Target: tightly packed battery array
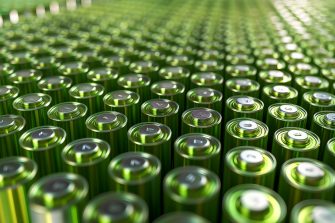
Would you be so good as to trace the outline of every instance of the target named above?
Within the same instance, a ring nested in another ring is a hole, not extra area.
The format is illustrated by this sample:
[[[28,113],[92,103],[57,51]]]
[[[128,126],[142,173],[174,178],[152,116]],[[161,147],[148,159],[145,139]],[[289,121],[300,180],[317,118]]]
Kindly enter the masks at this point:
[[[334,2],[328,0],[318,1],[212,0],[154,1],[117,0],[113,1],[95,1],[93,6],[42,17],[20,18],[18,25],[5,22],[0,31],[0,223],[42,223],[171,222],[269,222],[335,222],[335,31]]]

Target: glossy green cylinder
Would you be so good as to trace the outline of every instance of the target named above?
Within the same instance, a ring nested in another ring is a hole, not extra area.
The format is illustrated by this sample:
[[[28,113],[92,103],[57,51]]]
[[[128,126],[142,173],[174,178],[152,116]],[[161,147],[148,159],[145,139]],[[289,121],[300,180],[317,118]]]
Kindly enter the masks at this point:
[[[263,87],[267,85],[274,85],[272,84],[281,85],[285,85],[289,86],[291,85],[292,77],[290,74],[280,70],[263,70],[259,72],[258,77],[258,81],[261,87]]]
[[[259,97],[260,90],[260,86],[258,82],[254,80],[252,80],[245,78],[232,78],[234,79],[229,79],[225,82],[224,95],[224,100],[226,101],[229,97],[237,95],[243,95],[252,97],[257,98]]]
[[[166,214],[165,214],[153,221],[153,223],[168,223],[173,222],[178,223],[185,222],[192,223],[190,222],[199,223],[211,223],[206,219],[205,219],[198,215],[188,212],[176,211],[178,212],[173,212]]]
[[[106,92],[109,92],[117,89],[117,80],[119,76],[119,74],[117,70],[113,68],[103,67],[99,67],[97,68],[91,69],[87,75],[87,78],[89,82],[93,82],[99,84],[103,86]]]
[[[330,141],[329,139],[325,148],[324,155],[322,161],[331,167],[335,170],[335,138],[331,138]]]
[[[298,90],[299,94],[299,100],[297,101],[301,102],[301,97],[302,99],[303,94],[309,91],[315,90],[320,91],[328,91],[329,87],[329,83],[326,79],[319,76],[297,76],[299,77],[295,77],[293,85],[294,88]]]
[[[190,85],[191,90],[192,88],[205,87],[210,88],[223,92],[223,85],[224,79],[222,75],[215,72],[211,72],[209,71],[207,72],[202,72],[196,73],[191,75],[190,79],[191,87]]]
[[[132,63],[131,63],[129,67],[130,71],[138,74],[142,74],[147,76],[153,81],[158,81],[159,77],[158,70],[159,72],[159,67],[157,63],[152,61],[137,61]]]
[[[186,95],[187,101],[187,108],[202,107],[203,107],[215,110],[221,113],[222,112],[223,102],[223,96],[221,92],[217,90],[210,88],[201,87],[199,88],[194,88],[188,91]]]
[[[20,90],[20,94],[22,95],[35,92],[38,92],[38,83],[41,79],[43,75],[42,74],[41,72],[33,69],[29,70],[19,70],[11,74],[8,78],[8,84],[18,87]]]
[[[42,92],[51,96],[53,105],[63,102],[69,101],[69,95],[68,91],[72,85],[72,81],[69,77],[61,76],[50,76],[44,78],[39,81],[38,86],[38,87],[41,93]]]
[[[190,87],[189,79],[190,75],[190,71],[187,68],[178,66],[174,67],[165,67],[161,68],[159,72],[159,76],[162,81],[164,80],[175,81],[181,83],[185,88],[187,91]]]
[[[9,85],[4,85],[0,86],[0,114],[4,115],[5,114],[12,114],[16,111],[13,108],[12,104],[14,100],[18,97],[20,91],[17,87]]]
[[[142,74],[128,74],[120,77],[117,81],[117,83],[120,89],[128,90],[131,91],[136,92],[139,96],[140,94],[140,100],[142,103],[150,98],[150,85],[151,81],[150,77],[147,76]]]
[[[75,61],[71,61],[73,62],[68,62],[64,63],[58,68],[58,72],[60,75],[68,77],[72,79],[73,83],[74,84],[83,83],[87,81],[87,74],[89,71],[89,67],[83,63],[81,62]]]

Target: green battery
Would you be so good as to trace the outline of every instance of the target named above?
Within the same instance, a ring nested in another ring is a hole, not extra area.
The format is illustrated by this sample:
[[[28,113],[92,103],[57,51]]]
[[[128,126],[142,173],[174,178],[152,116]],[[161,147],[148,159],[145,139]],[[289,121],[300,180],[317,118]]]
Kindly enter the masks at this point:
[[[9,85],[0,85],[0,114],[12,114],[15,112],[12,106],[13,101],[18,97],[20,91],[17,87]]]
[[[278,59],[280,56],[280,54],[274,49],[270,46],[266,46],[265,48],[261,47],[262,48],[256,48],[253,53],[256,58],[262,59],[269,58],[273,58]]]
[[[319,75],[319,71],[317,67],[308,63],[296,63],[298,64],[293,64],[288,66],[288,69],[294,77],[303,76],[312,76],[316,75],[315,76]]]
[[[62,65],[58,62],[57,62],[55,57],[51,56],[45,56],[36,58],[35,59],[33,66],[34,68],[42,73],[44,77],[48,76],[52,76],[57,75],[58,67],[59,67]]]
[[[19,155],[20,153],[19,139],[24,130],[26,123],[25,119],[21,116],[15,115],[0,115],[0,158],[6,157],[14,155]]]
[[[144,50],[139,53],[139,57],[145,61],[152,61],[156,64],[161,67],[165,65],[166,55],[162,52],[158,50]]]
[[[303,95],[306,92],[314,90],[321,91],[328,91],[329,87],[329,83],[326,79],[319,76],[297,76],[299,77],[295,77],[293,85],[294,88],[298,90],[299,94],[299,102],[300,102]]]
[[[172,223],[170,222],[179,223],[211,223],[206,219],[205,219],[198,215],[194,214],[190,212],[186,212],[178,211],[179,212],[174,212],[162,215],[162,216],[153,221],[153,223]]]
[[[83,223],[141,223],[148,223],[148,216],[149,211],[146,202],[139,197],[135,195],[130,193],[120,192],[109,192],[100,195],[96,197],[90,201],[84,210],[83,217]]]
[[[13,73],[14,73],[14,70],[9,64],[5,63],[0,63],[0,86],[3,85],[7,84],[7,80],[9,76]]]
[[[87,108],[84,104],[76,102],[65,102],[63,103],[57,104],[50,108],[47,113],[48,117],[54,126],[57,126],[65,130],[67,134],[67,143],[77,139],[85,137],[85,121],[87,112]]]
[[[176,55],[171,55],[166,58],[166,63],[168,66],[172,66],[174,67],[179,66],[177,67],[182,67],[186,68],[189,73],[194,71],[194,61],[191,56],[187,55],[178,55],[174,54]],[[187,85],[186,86],[187,88]]]
[[[139,103],[140,99],[140,95],[132,91],[124,90],[117,90],[106,94],[103,99],[104,104],[105,106],[105,110],[110,110],[119,112],[123,114],[127,117],[128,121],[128,127],[135,124],[139,122],[140,118],[140,107]]]
[[[7,79],[9,84],[18,87],[20,90],[20,94],[22,95],[35,92],[38,92],[38,83],[41,79],[43,74],[39,71],[31,69],[32,70],[19,70],[9,75],[8,79]]]
[[[7,59],[10,63],[11,67],[12,65],[14,69],[18,70],[23,69],[27,69],[32,68],[33,63],[34,65],[34,60],[29,52],[25,50],[22,51],[12,52],[8,54],[8,58]]]
[[[110,179],[110,187],[112,191],[127,192],[132,193],[137,195],[147,202],[150,211],[149,214],[151,220],[158,217],[161,213],[161,200],[159,199],[161,195],[161,163],[158,158],[150,154],[141,152],[126,152],[112,159],[108,168],[108,172]]]
[[[324,152],[323,158],[323,162],[330,166],[335,170],[335,138],[330,138],[332,139],[329,139],[326,145]]]
[[[291,85],[292,77],[290,74],[280,70],[263,70],[259,72],[258,77],[258,81],[262,88],[263,87],[267,85],[277,84],[280,85],[285,85],[289,86]]]
[[[210,88],[202,87],[198,87],[200,88],[195,88],[188,91],[186,95],[187,101],[187,108],[202,107],[204,107],[215,110],[221,113],[222,112],[223,100],[223,96],[221,92],[217,90]]]
[[[159,72],[159,67],[157,63],[152,61],[137,61],[132,63],[131,63],[129,67],[130,71],[135,73],[145,75],[149,77],[151,81],[156,81],[159,79],[158,70]]]
[[[150,98],[150,86],[151,80],[149,76],[141,74],[127,74],[129,75],[124,75],[118,78],[117,83],[120,89],[129,90],[135,92],[139,95],[140,95],[140,100],[142,103]]]
[[[62,76],[50,76],[42,79],[38,82],[38,87],[41,92],[50,95],[52,99],[52,104],[54,105],[59,103],[64,102],[69,100],[69,96],[68,92],[72,84],[72,80],[68,77]]]
[[[274,133],[271,152],[276,158],[279,167],[281,167],[283,163],[290,159],[295,158],[302,157],[314,159],[317,159],[318,157],[320,145],[320,140],[318,136],[314,133],[308,130],[302,128],[294,127],[285,127],[281,128]],[[276,170],[279,172],[279,168]]]
[[[225,56],[226,55],[218,50],[212,49],[202,49],[204,50],[199,50],[197,54],[198,58],[201,58],[203,60],[219,60],[223,61]]]
[[[230,150],[235,147],[240,146],[253,146],[258,147],[262,149],[267,150],[268,135],[269,130],[266,124],[258,120],[249,118],[236,118],[228,121],[225,127],[224,144],[224,155]]]
[[[51,51],[52,56],[56,58],[56,60],[62,63],[73,63],[68,61],[75,61],[76,59],[75,54],[73,51],[69,46],[65,45],[63,46],[53,47]],[[58,68],[57,73],[59,73],[62,65],[59,67]],[[63,73],[62,75],[64,75]]]
[[[179,134],[179,106],[176,102],[166,99],[152,99],[143,103],[141,107],[141,121],[144,122],[156,122],[167,125],[171,130],[172,132],[171,140],[174,141]]]
[[[334,221],[335,217],[335,207],[334,203],[327,201],[315,199],[310,199],[312,200],[307,200],[300,202],[293,207],[290,217],[290,222],[293,223],[306,223],[306,222],[310,223],[314,222],[323,223],[330,223]]]
[[[127,74],[131,71],[129,69],[130,61],[129,59],[123,56],[117,55],[110,55],[112,56],[107,56],[103,57],[102,61],[105,67],[106,66],[108,68],[112,68],[117,70],[120,75],[121,76],[125,74]]]
[[[223,92],[223,84],[224,80],[223,76],[215,72],[199,72],[191,75],[190,80],[190,84],[191,84],[190,88],[206,87],[210,88]]]
[[[86,122],[87,132],[87,136],[90,137],[102,139],[107,142],[108,142],[114,154],[120,154],[126,152],[127,144],[127,140],[119,140],[127,137],[127,118],[125,115],[118,112],[108,111],[104,111],[102,112],[96,113],[87,118]]]
[[[264,104],[264,110],[267,111],[269,106],[275,103],[286,103],[297,104],[298,100],[298,91],[292,87],[284,85],[280,85],[274,84],[276,85],[270,85],[264,86],[262,91],[261,98]],[[266,116],[266,114],[263,115]]]
[[[109,92],[117,89],[117,80],[119,76],[118,70],[114,68],[102,67],[96,67],[98,68],[91,69],[87,75],[87,78],[89,82],[93,82],[99,84],[103,86],[106,92]]]
[[[28,201],[28,190],[31,184],[35,179],[38,167],[34,161],[29,159],[25,157],[7,157],[0,160],[0,200],[1,198],[0,207],[0,222],[17,223],[29,223],[31,222],[30,218]]]
[[[335,68],[322,68],[320,72],[321,72],[321,76],[327,79],[330,85],[334,84],[335,82]]]
[[[285,54],[283,57],[283,58],[286,63],[294,64],[299,63],[311,63],[312,61],[313,60],[309,57],[304,55],[303,53],[299,52],[292,52],[288,54]]]
[[[66,139],[66,132],[62,128],[51,126],[42,126],[40,127],[32,128],[21,135],[19,142],[21,148],[20,153],[26,157],[28,157],[36,162],[39,168],[38,175],[39,177],[47,175],[61,170],[61,151],[65,145]]]
[[[250,96],[256,98],[260,97],[259,96],[260,90],[260,85],[257,81],[246,78],[232,78],[234,79],[229,79],[225,82],[224,97],[225,102],[229,97],[237,95],[243,95]]]
[[[107,185],[104,181],[107,177],[107,168],[111,158],[115,154],[113,150],[112,152],[109,145],[106,141],[100,139],[94,138],[83,138],[71,142],[65,146],[61,153],[61,157],[64,168],[65,171],[81,175],[87,180],[89,187],[89,192],[88,196],[91,198],[100,193],[107,191]]]
[[[212,136],[206,134],[198,133],[191,133],[180,136],[175,142],[174,145],[174,167],[191,166],[197,166],[205,168],[217,174],[217,175],[221,175],[220,169],[221,155],[221,145],[220,141],[216,138]]]
[[[86,49],[84,50],[80,50],[78,53],[78,50],[75,54],[75,56],[77,60],[82,62],[87,65],[91,68],[101,67],[102,63],[101,59],[96,52],[91,49]]]
[[[61,63],[63,64],[59,67],[57,72],[61,75],[64,76],[71,78],[73,82],[73,84],[75,84],[87,82],[87,75],[89,71],[89,67],[83,63],[82,62],[74,61],[75,62],[71,62]]]
[[[166,125],[154,122],[143,122],[132,126],[128,131],[128,151],[134,151],[145,152],[153,155],[157,157],[161,161],[162,167],[162,175],[166,174],[170,170],[172,166],[172,161],[171,140],[172,132],[170,128]]]
[[[188,91],[190,85],[189,80],[190,75],[190,71],[186,68],[180,66],[176,66],[174,67],[164,67],[159,70],[159,76],[161,80],[165,80],[174,81],[181,83]]]
[[[253,64],[255,62],[253,56],[243,53],[237,53],[235,54],[230,54],[226,56],[226,63],[230,64],[228,65],[246,64]]]
[[[225,194],[223,198],[222,206],[223,210],[222,219],[222,223],[247,222],[270,222],[283,223],[287,221],[285,221],[287,210],[284,200],[274,191],[266,187],[260,185],[250,184],[243,184],[234,187],[228,190]]]
[[[221,139],[221,127],[222,117],[220,113],[214,110],[206,108],[198,107],[200,108],[192,108],[187,110],[183,112],[182,117],[182,123],[181,132],[182,134],[191,133],[202,133],[206,134],[211,135],[219,139]]]
[[[69,91],[70,98],[74,100],[75,101],[85,104],[87,106],[89,114],[93,114],[102,110],[103,106],[103,102],[102,95],[103,95],[105,90],[103,86],[99,84],[93,83],[80,83],[71,87]]]
[[[269,129],[269,139],[268,141],[272,143],[272,140],[275,132],[279,129],[285,127],[293,127],[306,128],[307,118],[307,111],[303,108],[297,105],[288,103],[276,103],[269,106],[267,115],[266,119],[266,123]],[[268,146],[271,147],[271,145]]]
[[[164,198],[164,213],[179,211],[186,211],[195,213],[207,219],[211,222],[218,222],[219,213],[218,209],[220,201],[219,202],[220,187],[221,183],[217,175],[206,169],[194,166],[187,166],[173,169],[166,175],[163,182]]]
[[[217,60],[199,60],[194,63],[194,69],[198,72],[215,72],[222,75],[224,72],[224,67],[223,63]]]
[[[316,113],[320,111],[331,110],[335,110],[335,95],[329,93],[324,91],[309,91],[305,93],[304,93],[302,98],[301,105],[308,113],[307,128],[310,128],[313,118]]]
[[[313,119],[310,130],[319,136],[321,142],[320,146],[319,157],[320,161],[323,158],[325,153],[326,145],[329,139],[335,137],[335,112],[333,111],[320,111],[322,112],[317,112],[313,117]]]
[[[37,223],[57,223],[62,222],[81,223],[82,213],[87,199],[88,189],[88,185],[84,177],[70,173],[58,173],[46,176],[40,179],[29,188],[29,202],[31,218],[32,222]]]
[[[225,79],[227,80],[233,78],[247,78],[251,79],[256,80],[257,69],[254,66],[242,64],[238,64],[236,65],[230,65],[226,67],[225,72]]]
[[[335,172],[333,169],[319,161],[313,159],[305,158],[294,158],[287,161],[282,165],[280,177],[279,182],[278,192],[282,197],[285,201],[289,211],[298,203],[303,200],[312,199],[319,199],[333,201],[334,197],[335,179]]]
[[[262,121],[263,117],[263,111],[264,105],[262,101],[257,98],[252,97],[248,96],[238,95],[237,96],[233,96],[229,98],[226,100],[225,109],[225,114],[224,118],[226,123],[231,120],[237,118],[251,118],[256,119]]]
[[[168,99],[172,101],[175,101],[179,106],[179,110],[180,112],[184,111],[185,95],[185,87],[182,83],[174,81],[166,80],[167,81],[162,81],[156,82],[151,85],[151,97],[153,98]]]
[[[47,112],[48,108],[52,101],[52,99],[49,95],[42,93],[29,93],[31,94],[26,94],[21,96],[17,98],[13,101],[13,106],[16,111],[25,118],[27,127],[30,128],[44,125],[48,123]]]
[[[265,150],[261,149],[257,147],[247,146],[240,146],[232,149],[227,152],[224,159],[224,172],[222,178],[224,183],[222,188],[224,192],[233,187],[240,184],[253,184],[262,185],[267,187],[273,189],[275,181],[276,169],[277,163],[275,157],[269,152]]]

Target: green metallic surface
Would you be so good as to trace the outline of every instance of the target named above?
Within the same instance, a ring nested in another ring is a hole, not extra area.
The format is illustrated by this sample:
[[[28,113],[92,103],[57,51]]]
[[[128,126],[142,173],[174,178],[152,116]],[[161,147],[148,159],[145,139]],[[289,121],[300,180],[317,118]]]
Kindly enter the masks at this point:
[[[72,85],[72,81],[69,77],[61,76],[51,76],[43,78],[39,81],[38,85],[39,91],[45,93],[51,96],[53,105],[63,102],[64,102],[69,100],[69,96],[68,92],[69,90]]]
[[[89,70],[88,66],[81,62],[75,61],[74,62],[70,62],[64,63],[58,68],[58,73],[61,75],[71,78],[74,84],[82,83],[87,81],[87,74],[89,71]]]
[[[190,83],[189,84],[190,71],[186,68],[178,66],[173,66],[175,67],[163,67],[159,72],[159,76],[162,81],[165,80],[175,81],[181,83],[187,91],[189,89]]]
[[[230,79],[225,82],[224,95],[224,100],[226,101],[229,97],[237,95],[244,95],[253,97],[258,98],[259,96],[260,91],[260,87],[259,83],[254,80],[252,80],[245,78],[232,78],[234,79]]]
[[[299,102],[301,101],[303,94],[309,91],[315,90],[320,91],[328,91],[329,87],[329,83],[325,78],[318,76],[299,76],[294,79],[293,87],[299,92],[298,98],[299,96]]]
[[[1,63],[0,66],[0,85],[4,85],[7,84],[7,79],[14,71],[15,70],[11,67],[12,66],[6,63]]]
[[[335,170],[335,138],[330,138],[327,143],[324,151],[323,162],[325,163],[331,167]]]
[[[191,90],[192,88],[205,87],[210,88],[223,92],[223,85],[224,79],[222,75],[218,73],[209,71],[205,72],[201,72],[197,73],[191,75],[190,79],[191,87],[190,85]]]
[[[12,104],[14,100],[18,97],[20,91],[17,87],[9,85],[4,85],[0,86],[0,114],[13,114],[14,112],[14,110]]]
[[[223,102],[223,96],[221,92],[217,90],[210,88],[201,87],[197,88],[194,88],[188,91],[186,95],[187,104],[187,108],[199,107],[203,107],[215,110],[221,113],[222,112]]]
[[[247,78],[251,79],[256,80],[257,69],[253,66],[247,65],[237,64],[239,65],[230,65],[225,68],[225,79],[238,78]]]
[[[117,89],[117,80],[119,76],[119,75],[118,71],[114,68],[103,67],[99,67],[97,68],[91,69],[87,75],[87,78],[89,82],[93,82],[99,84],[103,86],[106,92],[109,92],[113,90]]]
[[[40,81],[42,77],[42,73],[39,71],[31,69],[32,70],[20,70],[15,72],[8,76],[7,80],[8,84],[18,87],[20,90],[20,94],[22,95],[35,92],[38,92],[38,81]]]
[[[138,74],[142,74],[147,76],[149,77],[151,81],[156,81],[159,79],[159,75],[158,72],[159,68],[158,64],[152,61],[138,61],[131,63],[129,67],[130,71]]]
[[[280,70],[270,70],[266,71],[261,71],[258,75],[258,81],[262,88],[263,87],[267,85],[277,84],[280,85],[287,85],[287,86],[291,85],[292,77],[290,74]]]
[[[177,212],[173,212],[163,215],[152,222],[155,223],[172,223],[170,222],[179,223],[209,223],[209,221],[205,219],[198,215],[194,214],[190,212],[184,212],[181,211]]]
[[[117,83],[120,89],[129,90],[135,92],[139,95],[140,95],[140,100],[142,103],[150,98],[150,85],[151,81],[150,77],[147,76],[142,74],[128,74],[122,76],[118,78]]]

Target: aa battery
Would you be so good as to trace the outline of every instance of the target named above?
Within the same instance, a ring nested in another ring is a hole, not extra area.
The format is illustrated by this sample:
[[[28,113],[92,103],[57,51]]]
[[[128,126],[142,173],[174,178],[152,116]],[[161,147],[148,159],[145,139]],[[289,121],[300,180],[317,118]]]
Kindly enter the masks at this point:
[[[110,187],[112,191],[127,192],[135,194],[145,200],[148,205],[150,211],[149,214],[151,220],[158,217],[161,213],[161,163],[158,158],[150,154],[141,152],[126,152],[112,159],[108,168],[108,172],[110,179]]]
[[[166,64],[169,66],[178,67],[182,67],[186,69],[188,73],[194,72],[194,60],[190,57],[192,56],[186,55],[180,55],[176,54],[178,55],[171,55],[166,58]],[[187,89],[189,85],[185,85]]]
[[[286,68],[286,65],[284,61],[279,59],[273,58],[263,58],[265,59],[260,59],[256,61],[256,66],[264,70],[282,70]]]
[[[231,149],[238,146],[253,146],[261,148],[267,151],[268,133],[268,127],[264,123],[260,121],[255,119],[245,118],[236,118],[238,119],[233,119],[227,122],[225,129],[224,142],[224,155]]]
[[[118,112],[108,111],[104,111],[102,112],[96,113],[87,118],[86,122],[87,132],[87,137],[97,138],[101,139],[109,143],[112,153],[116,155],[127,151],[127,140],[119,140],[127,137],[127,118],[125,115]]]
[[[140,107],[139,103],[140,99],[140,95],[132,91],[124,90],[116,90],[118,91],[113,91],[109,93],[104,96],[103,101],[105,106],[105,110],[110,110],[122,113],[123,114],[127,117],[128,121],[128,126],[134,125],[135,124],[139,122],[140,118]]]
[[[277,70],[268,70],[264,71],[260,71],[260,72],[258,75],[258,81],[262,88],[263,87],[267,85],[271,85],[275,84],[280,85],[287,85],[287,86],[291,85],[292,77],[290,74],[283,71]]]
[[[190,72],[187,68],[181,67],[165,67],[161,69],[160,68],[159,75],[160,79],[163,80],[175,81],[181,83],[187,91],[188,90],[190,85],[189,80]]]
[[[14,100],[18,97],[20,91],[17,87],[9,85],[4,85],[0,86],[0,114],[4,115],[5,114],[13,114],[14,112],[14,110],[12,104]]]
[[[329,83],[326,79],[319,76],[297,76],[299,77],[295,77],[293,87],[298,90],[299,94],[299,102],[300,102],[303,95],[305,93],[309,91],[315,90],[316,91],[328,91],[329,87]]]
[[[130,72],[129,69],[130,60],[127,58],[123,56],[119,55],[114,55],[110,56],[104,57],[102,61],[104,65],[108,68],[112,68],[117,70],[120,75],[121,76]]]
[[[39,71],[44,75],[42,76],[52,76],[57,75],[57,71],[59,66],[61,66],[62,65],[58,62],[57,62],[55,57],[51,56],[42,56],[35,59],[33,66],[34,68]],[[41,49],[43,48],[38,48]]]
[[[194,214],[191,212],[185,212],[180,211],[176,212],[172,212],[167,214],[165,214],[153,221],[153,223],[172,223],[170,222],[179,223],[188,222],[188,223],[192,222],[197,223],[211,223],[206,219],[205,219],[198,215]]]
[[[247,78],[251,79],[256,80],[257,69],[254,66],[241,64],[238,64],[234,65],[230,65],[226,67],[225,72],[225,79],[238,78]]]
[[[65,171],[81,175],[87,180],[89,187],[89,192],[88,196],[91,198],[96,195],[103,192],[107,191],[107,185],[104,181],[107,177],[107,168],[110,160],[113,154],[108,143],[100,139],[92,138],[83,138],[71,142],[65,146],[61,153],[61,157]]]
[[[335,138],[331,138],[327,143],[325,149],[323,157],[323,162],[330,166],[335,170]]]
[[[289,72],[295,76],[295,77],[299,76],[303,76],[318,75],[319,73],[318,68],[314,65],[308,63],[304,63],[300,62],[299,63],[290,65],[288,67]]]
[[[98,222],[111,223],[121,223],[125,222],[130,223],[148,223],[148,208],[146,202],[139,197],[135,195],[130,193],[120,192],[109,192],[100,195],[91,200],[88,204],[84,210],[83,217],[83,223],[94,223]]]
[[[78,62],[74,61],[76,62],[71,62],[63,63],[58,69],[58,73],[61,75],[71,78],[73,82],[73,84],[83,83],[87,81],[87,74],[89,71],[89,67],[83,63],[82,62]]]
[[[47,94],[51,96],[53,105],[63,102],[65,102],[69,100],[69,96],[68,92],[72,84],[72,80],[68,77],[62,76],[48,76],[50,77],[46,77],[39,81],[38,86],[39,90],[42,92]]]
[[[186,167],[181,167],[171,170],[165,177],[163,182],[164,194],[164,213],[179,211],[188,211],[199,215],[207,219],[211,222],[218,222],[219,213],[218,209],[219,205],[219,196],[221,184],[217,175],[203,168],[194,166],[188,166]]]
[[[190,88],[206,87],[210,88],[223,92],[223,85],[224,79],[222,75],[214,72],[201,72],[193,74],[192,73],[190,80],[191,84]]]
[[[69,93],[71,99],[78,102],[82,103],[86,105],[88,109],[88,114],[93,114],[100,111],[103,107],[103,103],[102,96],[104,93],[104,88],[102,85],[94,83],[79,83],[81,84],[77,84],[70,88]]]
[[[19,97],[14,100],[13,105],[14,109],[21,115],[25,118],[26,122],[26,127],[31,128],[44,125],[48,123],[47,110],[52,101],[52,99],[49,95],[42,93],[29,93],[31,94],[26,94]]]
[[[54,126],[57,126],[65,130],[67,134],[67,142],[73,141],[73,140],[85,137],[86,132],[85,131],[85,121],[87,112],[87,108],[84,104],[76,102],[65,102],[63,103],[57,104],[50,108],[47,113],[49,119],[50,119]]]
[[[32,69],[30,70],[20,70],[13,73],[8,77],[8,84],[18,87],[20,90],[20,94],[22,95],[35,92],[38,92],[38,83],[41,79],[43,74],[39,71]]]
[[[149,99],[150,97],[150,85],[151,81],[150,77],[147,76],[142,74],[127,74],[129,75],[124,75],[120,77],[117,81],[119,88],[132,91],[137,93],[140,97],[140,101],[143,102]]]
[[[31,218],[32,222],[37,223],[57,223],[62,222],[81,223],[82,212],[87,199],[88,189],[88,185],[85,179],[79,175],[68,173],[59,173],[46,176],[40,179],[29,188],[29,202]]]
[[[282,197],[285,201],[289,211],[299,202],[308,199],[319,199],[333,201],[334,197],[335,179],[335,172],[333,169],[319,161],[313,159],[305,158],[294,158],[287,161],[282,165],[279,183],[278,192]]]
[[[14,71],[14,70],[10,65],[5,63],[1,63],[0,66],[0,86],[3,85],[7,84],[7,79]]]
[[[257,81],[248,79],[246,78],[232,78],[234,79],[230,79],[225,82],[224,98],[225,102],[229,97],[237,95],[244,95],[253,97],[257,98],[259,97],[260,87],[259,83]]]
[[[131,63],[129,67],[130,71],[135,73],[140,74],[146,75],[149,79],[153,81],[157,81],[159,79],[159,75],[158,74],[159,68],[158,64],[152,61],[138,61]]]
[[[203,107],[215,110],[221,113],[223,105],[223,96],[221,92],[217,90],[210,88],[201,87],[199,88],[194,88],[188,91],[186,96],[187,100],[187,108],[199,107]]]
[[[103,86],[106,92],[109,92],[117,89],[117,80],[119,76],[119,75],[118,71],[114,68],[103,67],[99,67],[97,68],[91,69],[87,75],[87,78],[89,82],[93,82],[99,84]]]
[[[174,145],[174,167],[191,166],[197,166],[205,168],[217,174],[217,175],[221,175],[220,169],[221,155],[221,145],[220,141],[216,138],[212,136],[206,134],[198,133],[191,133],[180,136],[175,142]]]
[[[245,222],[271,222],[284,223],[285,221],[287,210],[284,200],[274,191],[266,187],[258,185],[252,184],[244,184],[233,187],[224,194],[222,205],[223,211],[222,223]]]
[[[17,157],[13,156],[0,159],[0,200],[1,198],[0,207],[0,222],[7,223],[30,223],[29,206],[27,200],[28,195],[28,190],[31,184],[35,179],[37,172],[37,164],[33,161],[25,157]]]
[[[248,96],[238,95],[237,96],[233,96],[227,99],[226,102],[225,110],[225,114],[224,118],[226,123],[231,120],[237,118],[251,118],[256,119],[262,121],[263,117],[263,113],[264,103],[260,100],[257,98],[252,97]]]

